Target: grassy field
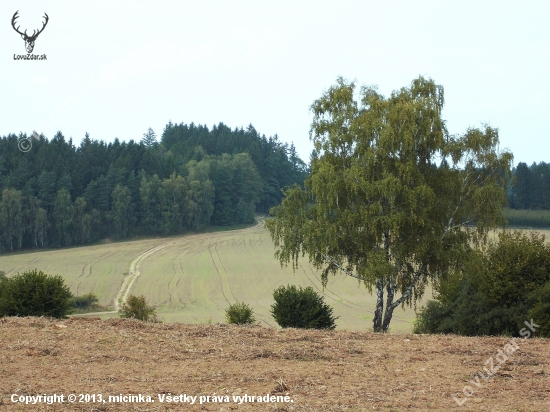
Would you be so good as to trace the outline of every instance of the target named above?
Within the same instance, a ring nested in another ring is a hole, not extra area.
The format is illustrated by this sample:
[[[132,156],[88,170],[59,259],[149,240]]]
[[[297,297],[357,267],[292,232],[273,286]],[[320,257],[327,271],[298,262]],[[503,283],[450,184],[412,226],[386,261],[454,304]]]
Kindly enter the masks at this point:
[[[98,296],[100,305],[112,308],[114,300],[129,270],[130,263],[137,260],[136,268],[140,273],[132,285],[130,293],[136,295],[144,295],[149,303],[155,307],[161,320],[169,322],[194,323],[210,323],[224,322],[224,311],[230,304],[243,301],[253,308],[257,319],[265,326],[276,326],[269,312],[270,307],[273,302],[272,293],[277,286],[291,284],[312,287],[325,296],[325,301],[334,308],[334,315],[339,316],[336,329],[357,330],[371,330],[375,298],[356,280],[344,275],[330,276],[328,286],[323,292],[319,273],[307,263],[307,259],[301,259],[299,269],[294,273],[291,267],[281,268],[278,261],[273,258],[274,251],[273,244],[266,229],[261,224],[253,227],[238,230],[190,235],[180,237],[148,239],[59,250],[4,255],[0,256],[0,270],[6,271],[8,275],[36,268],[48,273],[61,275],[74,294],[83,295],[91,291]],[[390,331],[399,332],[410,332],[415,315],[414,310],[396,308]],[[433,295],[429,288],[422,302],[418,302],[418,308]],[[118,316],[114,313],[99,315],[105,318]],[[550,231],[539,230],[548,236]],[[159,249],[149,253],[154,248]]]
[[[74,295],[83,295],[89,292],[93,292],[98,296],[100,305],[112,307],[115,296],[120,288],[130,261],[141,252],[159,243],[167,241],[163,239],[149,239],[131,242],[113,243],[83,247],[56,250],[40,251],[27,253],[5,254],[0,256],[0,270],[4,270],[8,276],[28,270],[37,268],[48,274],[62,276]]]
[[[274,247],[267,231],[262,225],[252,227],[238,230],[190,235],[177,238],[159,238],[58,250],[4,255],[0,256],[0,269],[10,275],[30,269],[38,268],[48,274],[61,275],[74,294],[83,295],[91,291],[98,296],[100,305],[113,308],[113,302],[129,269],[130,263],[139,256],[156,247],[167,245],[158,251],[139,261],[138,268],[140,275],[132,285],[131,294],[145,296],[150,304],[156,307],[161,320],[169,322],[194,323],[224,322],[225,309],[232,303],[244,301],[253,308],[257,319],[265,326],[269,325],[276,326],[269,312],[270,307],[273,302],[272,293],[277,286],[291,284],[312,287],[324,295],[325,301],[334,308],[334,315],[339,316],[337,329],[358,330],[371,330],[375,298],[354,279],[341,275],[330,277],[328,287],[323,291],[319,274],[305,259],[301,260],[299,269],[294,273],[291,267],[281,268],[278,261],[273,258]],[[391,330],[397,332],[410,332],[415,314],[413,309],[408,308],[404,311],[399,307],[394,313]],[[103,318],[116,317],[116,314],[103,314]]]
[[[146,296],[149,302],[156,307],[161,318],[168,321],[188,323],[224,322],[224,311],[230,304],[243,301],[253,308],[257,319],[264,325],[276,326],[269,312],[270,307],[273,302],[272,291],[280,285],[294,284],[305,287],[311,286],[325,296],[325,301],[333,307],[335,315],[340,317],[337,321],[338,329],[363,330],[371,328],[375,299],[354,279],[341,275],[330,278],[327,287],[323,292],[319,273],[304,260],[300,262],[299,269],[294,273],[291,267],[281,268],[279,262],[273,258],[274,248],[266,228],[258,226],[244,230],[186,237],[176,244],[165,248],[153,257],[143,262],[141,268],[142,274],[132,288],[132,293]],[[392,331],[410,331],[415,312],[410,309],[403,311],[397,308],[392,323]]]

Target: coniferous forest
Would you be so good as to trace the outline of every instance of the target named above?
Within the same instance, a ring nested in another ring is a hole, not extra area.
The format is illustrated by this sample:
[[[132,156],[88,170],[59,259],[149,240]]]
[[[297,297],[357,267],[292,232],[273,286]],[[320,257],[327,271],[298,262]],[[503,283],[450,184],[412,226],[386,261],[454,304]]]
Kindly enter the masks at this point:
[[[51,140],[41,136],[35,139],[23,134],[0,137],[0,251],[4,252],[30,248],[61,247],[91,243],[106,237],[120,239],[144,235],[168,235],[203,229],[210,225],[223,226],[254,222],[254,212],[266,212],[282,199],[282,188],[295,184],[302,184],[307,174],[307,165],[299,158],[293,145],[280,142],[277,136],[267,138],[256,131],[253,126],[233,130],[221,123],[211,129],[205,126],[168,122],[159,140],[150,128],[140,141],[121,142],[117,138],[111,143],[93,139],[87,133],[78,148],[59,131]],[[19,151],[18,144],[23,138],[33,143],[29,152]]]
[[[511,208],[514,209],[550,210],[550,164],[544,162],[534,163],[530,166],[523,162],[519,162],[517,167],[512,170],[515,180],[508,190],[508,201]]]

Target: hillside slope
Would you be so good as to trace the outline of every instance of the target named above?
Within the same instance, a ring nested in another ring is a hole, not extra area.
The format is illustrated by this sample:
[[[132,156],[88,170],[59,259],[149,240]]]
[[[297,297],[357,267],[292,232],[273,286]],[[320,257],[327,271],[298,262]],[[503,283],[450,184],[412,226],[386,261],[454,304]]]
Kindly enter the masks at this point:
[[[10,276],[18,272],[36,268],[53,275],[61,275],[74,294],[83,295],[90,292],[97,294],[101,305],[115,309],[114,301],[123,294],[143,295],[156,310],[162,321],[189,323],[225,322],[224,311],[231,304],[244,301],[253,308],[256,318],[265,326],[277,326],[270,314],[270,308],[273,303],[273,290],[282,285],[293,284],[305,287],[310,286],[324,296],[325,302],[334,308],[338,330],[371,330],[376,298],[357,280],[342,274],[330,276],[327,288],[323,290],[319,272],[308,263],[307,258],[302,259],[295,273],[290,266],[282,268],[274,256],[274,245],[260,217],[256,226],[243,229],[163,238],[156,238],[67,249],[0,255],[0,268]],[[390,329],[394,332],[411,332],[415,313],[413,308],[395,310]],[[431,289],[427,288],[424,299],[418,303],[419,308],[431,295]],[[117,317],[116,313],[100,314],[102,318]]]

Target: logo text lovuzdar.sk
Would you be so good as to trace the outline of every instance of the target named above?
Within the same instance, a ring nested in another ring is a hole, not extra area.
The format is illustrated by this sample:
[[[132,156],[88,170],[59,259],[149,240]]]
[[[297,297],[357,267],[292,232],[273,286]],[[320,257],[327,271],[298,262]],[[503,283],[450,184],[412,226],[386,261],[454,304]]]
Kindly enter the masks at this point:
[[[35,45],[35,41],[42,32],[48,23],[49,19],[48,15],[44,13],[45,20],[41,29],[37,30],[33,30],[33,35],[28,35],[26,30],[23,32],[20,31],[20,26],[16,26],[16,20],[19,16],[18,15],[18,10],[13,15],[11,24],[14,30],[21,36],[25,43],[25,47],[28,55],[18,55],[14,54],[14,60],[47,60],[46,54],[38,55],[32,54]]]

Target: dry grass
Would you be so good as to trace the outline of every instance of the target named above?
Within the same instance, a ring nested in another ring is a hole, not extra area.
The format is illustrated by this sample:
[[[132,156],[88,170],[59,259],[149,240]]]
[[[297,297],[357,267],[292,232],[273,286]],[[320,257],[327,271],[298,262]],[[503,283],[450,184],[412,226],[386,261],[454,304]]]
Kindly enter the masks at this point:
[[[550,411],[550,341],[542,339],[521,340],[517,351],[511,355],[498,372],[486,382],[482,380],[471,399],[460,408],[451,397],[452,393],[463,398],[462,390],[487,361],[510,341],[505,337],[468,338],[455,336],[396,334],[385,335],[363,332],[278,329],[258,326],[161,324],[147,324],[132,320],[107,320],[76,318],[57,320],[38,318],[2,318],[0,324],[0,409],[7,411],[256,411],[406,411],[441,411],[453,409],[468,411]],[[13,404],[9,398],[13,393],[21,395],[84,393],[110,395],[139,393],[152,396],[156,403],[115,403],[36,405]],[[233,403],[206,403],[202,405],[159,404],[157,394],[220,395],[264,395],[268,393],[275,395],[289,395],[293,403],[260,403],[241,405]]]

